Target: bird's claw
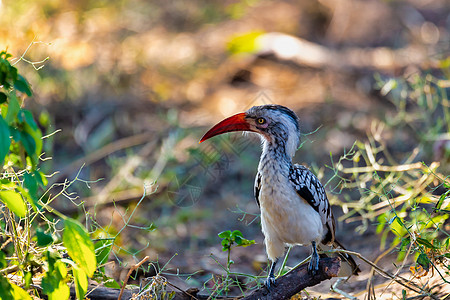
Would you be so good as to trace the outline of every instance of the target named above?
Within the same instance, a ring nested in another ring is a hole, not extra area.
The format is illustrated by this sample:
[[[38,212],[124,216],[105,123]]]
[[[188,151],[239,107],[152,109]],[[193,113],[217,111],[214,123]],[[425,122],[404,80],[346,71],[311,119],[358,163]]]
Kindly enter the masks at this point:
[[[317,251],[316,242],[314,241],[311,242],[312,248],[312,253],[310,262],[308,266],[308,271],[312,276],[316,275],[319,269],[319,262],[320,258]]]
[[[273,287],[276,286],[275,280],[276,281],[274,276],[271,276],[269,275],[266,280],[265,283],[264,283],[268,291],[270,292]]]
[[[308,271],[312,276],[316,275],[319,269],[319,255],[316,254],[315,256],[314,253],[311,257],[311,259],[308,266]]]

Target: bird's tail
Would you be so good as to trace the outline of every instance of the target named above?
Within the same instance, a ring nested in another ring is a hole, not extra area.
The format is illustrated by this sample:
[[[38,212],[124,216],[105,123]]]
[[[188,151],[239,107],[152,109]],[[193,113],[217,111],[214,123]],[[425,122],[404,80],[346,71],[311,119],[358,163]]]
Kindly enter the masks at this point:
[[[338,277],[348,277],[352,275],[358,275],[361,271],[359,267],[356,263],[352,256],[346,253],[338,252],[330,254],[326,254],[329,256],[336,256],[340,257],[342,262],[341,264],[341,268],[338,274]],[[334,240],[334,241],[326,245],[321,243],[320,246],[320,250],[324,251],[328,251],[332,249],[340,249],[347,250],[336,240]]]

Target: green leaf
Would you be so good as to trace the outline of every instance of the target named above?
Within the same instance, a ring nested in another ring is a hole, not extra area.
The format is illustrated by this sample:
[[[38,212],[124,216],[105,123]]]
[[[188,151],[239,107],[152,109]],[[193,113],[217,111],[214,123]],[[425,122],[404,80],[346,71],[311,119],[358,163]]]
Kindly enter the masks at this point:
[[[21,142],[25,149],[31,161],[32,168],[35,169],[38,163],[38,159],[41,153],[43,145],[41,132],[39,129],[33,130],[31,126],[27,123],[23,124],[24,131],[20,131],[20,138]]]
[[[32,281],[33,273],[28,271],[25,271],[24,274],[24,288],[27,289],[28,289],[31,284],[32,284]]]
[[[21,138],[21,142],[27,153],[30,157],[36,154],[36,143],[32,136],[28,133],[23,131],[21,132],[20,133]]]
[[[6,52],[8,51],[4,50],[0,52],[0,62],[1,60],[5,60],[5,62],[8,58],[12,57],[12,54]]]
[[[4,85],[2,86],[7,90],[10,88],[12,83],[14,83],[17,79],[17,70],[15,67],[11,66],[10,62],[7,60],[10,56],[8,53],[0,58],[0,85]]]
[[[24,290],[18,286],[14,284],[11,283],[13,299],[18,300],[32,300],[31,296]]]
[[[235,236],[234,240],[237,245],[241,245],[242,241],[242,240],[241,236]]]
[[[88,288],[88,281],[87,276],[83,269],[82,269],[78,267],[73,267],[73,273],[75,284],[76,297],[80,300],[83,300]]]
[[[50,115],[48,111],[43,111],[39,114],[38,121],[43,127],[49,127],[50,123]]]
[[[36,232],[37,242],[38,246],[43,247],[44,247],[52,243],[54,240],[52,236],[53,235],[47,234],[41,229],[39,227]]]
[[[397,216],[398,215],[394,215],[388,222],[389,226],[390,225],[396,220]]]
[[[32,207],[36,212],[38,207],[42,207],[39,205],[38,198],[39,200],[38,191],[39,186],[41,183],[41,174],[37,171],[35,171],[31,173],[26,172],[24,174],[23,189],[19,188],[19,190],[26,199],[32,206]]]
[[[231,231],[229,230],[221,232],[217,235],[221,238],[229,238],[231,235]]]
[[[390,225],[390,227],[391,231],[399,237],[401,238],[407,234],[407,231],[404,224],[401,219],[397,217],[394,220]]]
[[[4,117],[0,116],[0,165],[3,165],[4,160],[9,151],[10,143],[11,145],[10,132],[9,127],[7,123],[3,118]]]
[[[231,233],[233,234],[231,235],[233,238],[239,236],[239,237],[243,237],[242,233],[238,230],[235,230]]]
[[[72,219],[65,219],[64,222],[63,243],[66,248],[69,255],[78,266],[90,277],[95,273],[97,263],[95,253],[94,246],[85,228],[78,222]]]
[[[49,271],[47,272],[42,280],[42,286],[44,294],[47,294],[49,300],[53,300],[68,299],[70,295],[70,289],[66,282],[67,272],[66,266],[61,260],[57,259],[52,259],[48,261],[49,265]]]
[[[37,124],[34,119],[32,114],[29,110],[23,109],[21,109],[18,115],[19,121],[24,122],[30,125],[33,130],[34,130],[38,129]]]
[[[18,141],[19,143],[21,138],[20,131],[12,126],[9,126],[10,134],[13,140],[18,143]]]
[[[378,224],[376,228],[376,233],[379,234],[382,232],[386,224],[386,218],[385,214],[382,214],[377,218]]]
[[[422,238],[416,238],[416,241],[420,244],[426,246],[428,248],[432,249],[436,249],[436,247],[427,240]]]
[[[111,288],[119,289],[122,287],[112,278],[110,278],[105,281],[103,281],[103,285],[106,287]]]
[[[408,238],[405,238],[401,240],[400,251],[398,255],[398,259],[399,257],[404,258],[404,256],[406,252],[406,248],[410,243],[410,237],[406,237]]]
[[[38,188],[38,183],[35,176],[33,176],[33,174],[26,172],[24,174],[24,186],[28,191],[28,193],[33,200],[36,201],[38,200],[38,194],[37,196]]]
[[[27,207],[21,195],[18,193],[12,190],[8,190],[6,191],[0,191],[0,200],[14,213],[19,217],[26,217]]]
[[[418,257],[416,262],[423,267],[424,270],[429,271],[430,263],[430,261],[427,255],[423,253],[420,253]]]
[[[29,193],[25,188],[18,186],[17,185],[16,189],[22,196],[27,202],[31,204],[33,210],[36,211],[37,211],[37,201],[36,201],[31,197]]]
[[[107,262],[110,253],[112,248],[113,242],[109,240],[101,240],[96,243],[95,244],[95,249],[96,257],[98,264],[103,264]]]
[[[1,92],[0,93],[0,104],[1,104],[7,101],[7,97],[5,93]]]
[[[39,128],[33,129],[31,125],[27,123],[25,123],[24,128],[25,132],[29,134],[33,139],[35,143],[36,147],[35,152],[36,156],[40,156],[42,149],[43,145],[42,138],[42,134]]]
[[[9,262],[6,259],[6,255],[4,251],[0,251],[0,269],[2,269],[6,267],[7,267]]]
[[[432,218],[431,217],[431,222],[428,222],[431,224],[427,224],[425,228],[431,228],[429,227],[439,226],[441,222],[442,223],[449,218],[449,214],[441,214],[443,215],[438,215]]]
[[[4,300],[14,299],[14,298],[12,294],[13,293],[13,289],[10,283],[7,279],[6,276],[0,276],[0,299],[6,299]]]
[[[44,173],[39,171],[34,171],[34,174],[40,186],[43,187],[47,186],[48,182],[48,179],[46,178]]]
[[[443,203],[445,199],[446,199],[450,192],[450,190],[447,190],[446,192],[441,195],[435,207],[435,210],[437,210],[441,209]]]
[[[246,239],[243,238],[240,244],[239,245],[243,247],[247,247],[247,246],[255,244],[255,241],[254,240],[250,240]]]
[[[9,100],[7,112],[5,118],[5,120],[9,126],[10,125],[16,120],[17,115],[20,110],[20,105],[16,95],[14,92],[10,92],[12,93],[9,93]]]
[[[222,247],[222,251],[228,251],[230,248],[232,244],[233,243],[229,240],[231,239],[224,239],[221,241],[221,245],[224,247]]]
[[[23,93],[28,94],[26,95],[30,97],[32,96],[32,92],[29,84],[24,77],[19,74],[18,73],[17,79],[14,84],[14,88]]]

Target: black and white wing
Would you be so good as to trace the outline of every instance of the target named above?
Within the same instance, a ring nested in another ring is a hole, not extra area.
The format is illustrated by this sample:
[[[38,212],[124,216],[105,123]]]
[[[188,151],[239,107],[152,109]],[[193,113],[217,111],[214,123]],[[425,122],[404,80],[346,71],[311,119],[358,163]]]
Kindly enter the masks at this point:
[[[258,170],[258,172],[255,179],[254,189],[254,193],[255,199],[258,205],[259,208],[260,206],[259,197],[261,186],[261,181],[262,177],[260,172]]]
[[[298,195],[311,205],[319,214],[321,216],[322,222],[328,229],[322,242],[325,244],[334,241],[335,229],[335,222],[325,190],[319,180],[310,170],[303,166],[296,164],[291,167],[290,171],[289,178]]]
[[[310,204],[319,214],[321,216],[322,222],[328,229],[321,243],[338,249],[345,249],[335,238],[335,222],[327,196],[324,188],[317,177],[309,170],[305,167],[297,164],[292,167],[291,166],[289,178],[292,184],[296,190],[298,195]],[[346,262],[349,264],[343,264],[338,276],[342,276],[346,277],[352,274],[357,275],[361,271],[353,258],[353,257],[345,253],[338,253],[337,256],[341,257],[341,260]],[[325,245],[319,248],[327,247]]]

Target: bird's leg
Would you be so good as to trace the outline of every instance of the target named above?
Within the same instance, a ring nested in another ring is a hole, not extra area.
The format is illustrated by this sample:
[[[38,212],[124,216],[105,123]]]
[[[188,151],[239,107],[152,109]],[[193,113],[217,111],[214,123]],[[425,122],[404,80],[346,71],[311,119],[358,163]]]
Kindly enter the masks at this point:
[[[272,261],[271,266],[268,277],[267,278],[265,282],[265,284],[268,290],[270,291],[270,290],[275,284],[275,279],[274,275],[275,267],[278,261],[278,259],[274,260],[276,261]]]
[[[315,275],[317,272],[319,268],[319,259],[320,259],[317,251],[316,242],[314,241],[311,242],[312,247],[312,251],[311,258],[310,262],[308,266],[308,271],[313,275]]]

